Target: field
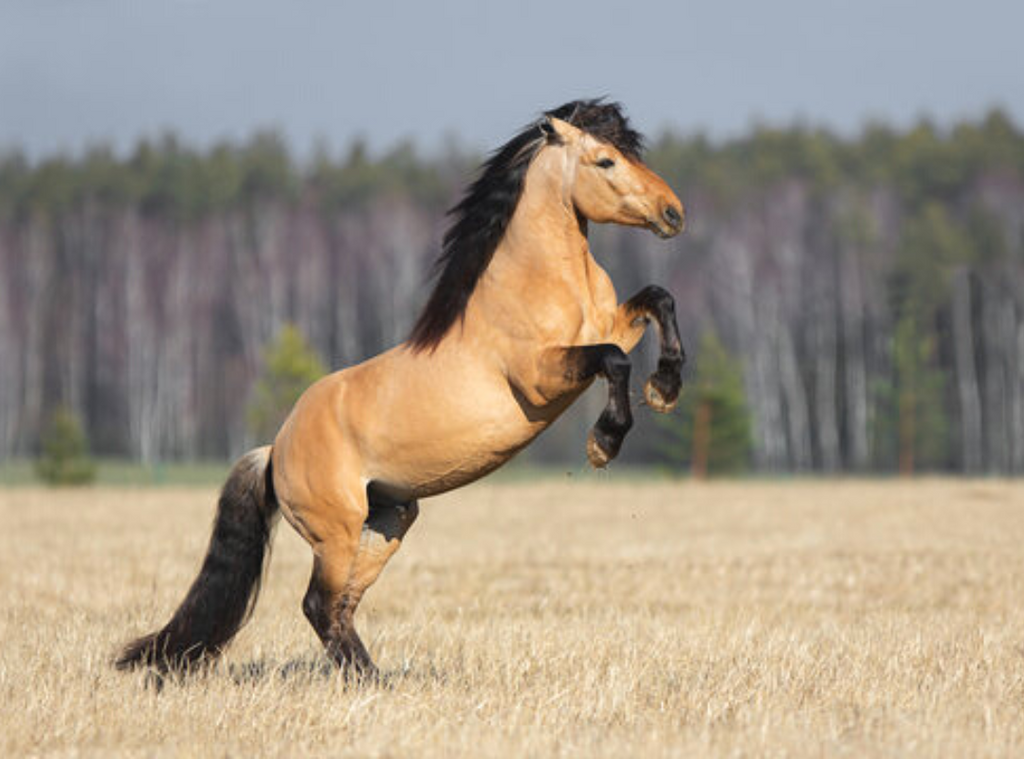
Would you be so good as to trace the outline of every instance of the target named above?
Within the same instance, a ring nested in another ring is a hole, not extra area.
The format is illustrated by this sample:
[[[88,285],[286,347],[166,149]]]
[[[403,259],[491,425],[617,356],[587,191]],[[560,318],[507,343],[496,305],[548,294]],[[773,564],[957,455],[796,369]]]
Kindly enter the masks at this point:
[[[308,548],[282,523],[264,592],[255,615],[218,667],[184,682],[114,672],[109,659],[127,638],[164,622],[193,577],[208,535],[214,493],[207,489],[0,490],[0,756],[605,756],[1019,756],[1024,754],[1024,481],[643,483],[612,478],[475,486],[423,504],[419,522],[359,611],[360,631],[388,679],[381,685],[353,685],[324,666],[318,643],[298,608],[309,570]]]

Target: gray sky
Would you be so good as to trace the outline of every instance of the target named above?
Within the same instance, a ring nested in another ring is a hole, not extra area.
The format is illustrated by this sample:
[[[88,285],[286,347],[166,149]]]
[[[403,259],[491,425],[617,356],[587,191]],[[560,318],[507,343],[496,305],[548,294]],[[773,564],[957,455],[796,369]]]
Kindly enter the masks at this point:
[[[794,0],[516,1],[289,0],[275,3],[247,0],[0,0],[0,149],[18,146],[37,156],[107,140],[124,150],[139,137],[173,129],[193,144],[205,145],[221,137],[244,137],[259,127],[276,127],[303,153],[321,136],[338,149],[360,134],[378,151],[407,136],[428,150],[437,148],[449,134],[478,149],[496,145],[541,110],[580,96],[607,94],[624,103],[641,129],[654,135],[667,126],[724,137],[740,134],[756,120],[785,125],[797,120],[852,133],[871,117],[903,126],[924,114],[945,125],[999,104],[1024,125],[1024,3],[1019,0]]]

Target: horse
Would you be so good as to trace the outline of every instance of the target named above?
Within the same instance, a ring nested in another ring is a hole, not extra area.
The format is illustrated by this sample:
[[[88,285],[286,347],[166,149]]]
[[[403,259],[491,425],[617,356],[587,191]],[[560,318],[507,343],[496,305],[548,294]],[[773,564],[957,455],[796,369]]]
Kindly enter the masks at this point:
[[[344,672],[373,677],[378,671],[354,627],[355,610],[418,516],[419,500],[461,487],[500,467],[544,430],[600,376],[607,380],[608,402],[587,437],[586,454],[593,467],[604,467],[616,456],[632,422],[629,393],[630,353],[653,321],[661,339],[657,366],[644,385],[645,402],[655,411],[670,412],[679,395],[684,360],[672,296],[651,284],[620,305],[610,278],[591,255],[587,237],[589,222],[645,227],[665,239],[684,230],[684,208],[667,183],[642,162],[643,138],[632,128],[619,103],[581,99],[546,112],[491,155],[459,202],[448,212],[452,220],[443,238],[435,285],[407,341],[371,359],[321,378],[302,394],[271,445],[246,452],[234,466],[220,494],[212,534],[201,569],[184,599],[166,626],[127,645],[115,662],[120,670],[140,666],[179,671],[215,658],[249,617],[257,597],[273,529],[280,514],[311,545],[314,568],[301,608],[331,659]]]

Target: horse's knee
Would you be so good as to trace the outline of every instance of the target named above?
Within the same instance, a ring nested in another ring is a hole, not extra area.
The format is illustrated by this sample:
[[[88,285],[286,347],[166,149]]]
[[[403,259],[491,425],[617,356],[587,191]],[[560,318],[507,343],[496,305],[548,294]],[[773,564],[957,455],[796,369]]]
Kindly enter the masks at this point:
[[[631,311],[650,314],[658,317],[662,315],[666,309],[674,310],[675,302],[671,294],[664,288],[655,284],[646,286],[626,302]]]
[[[627,381],[631,370],[631,362],[627,354],[618,345],[609,344],[603,358],[603,372],[609,380],[615,381],[623,379]]]

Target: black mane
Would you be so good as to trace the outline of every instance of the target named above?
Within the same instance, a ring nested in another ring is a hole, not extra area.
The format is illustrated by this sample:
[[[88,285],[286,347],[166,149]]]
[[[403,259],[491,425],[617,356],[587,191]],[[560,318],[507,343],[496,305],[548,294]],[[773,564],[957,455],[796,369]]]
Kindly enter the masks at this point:
[[[447,213],[453,220],[444,236],[442,251],[435,268],[440,272],[432,292],[408,339],[413,350],[433,349],[457,320],[463,317],[469,298],[505,233],[521,195],[526,173],[533,158],[547,140],[541,128],[543,120],[531,124],[492,154],[461,200]],[[547,112],[545,116],[558,118],[612,145],[629,158],[639,159],[643,149],[643,139],[631,126],[620,105],[596,100],[573,101]]]

